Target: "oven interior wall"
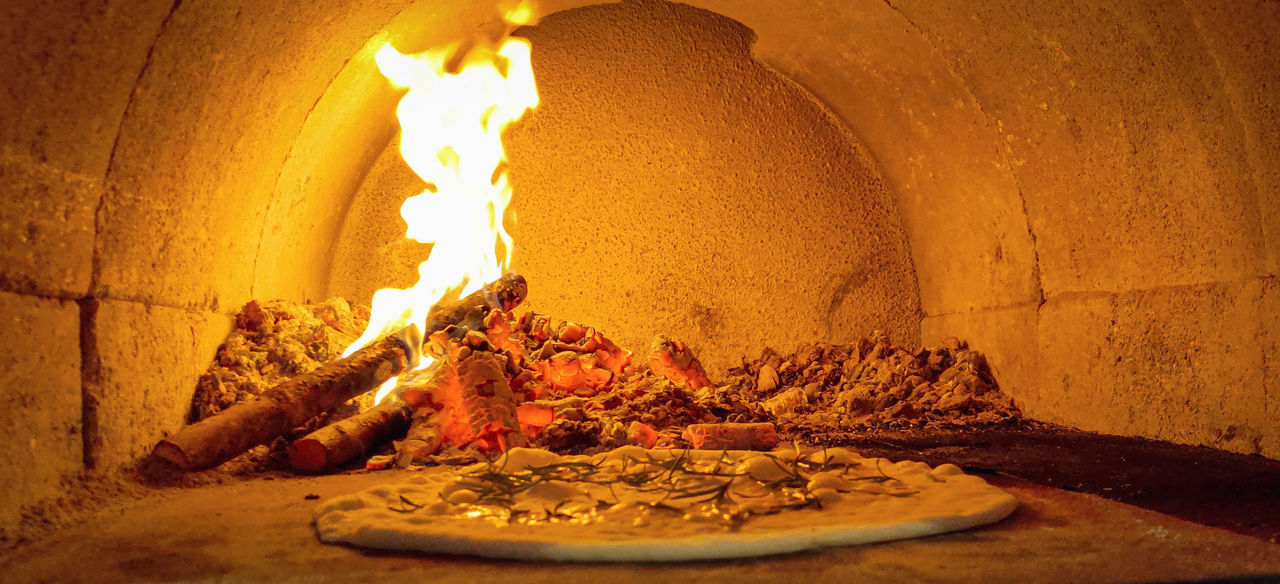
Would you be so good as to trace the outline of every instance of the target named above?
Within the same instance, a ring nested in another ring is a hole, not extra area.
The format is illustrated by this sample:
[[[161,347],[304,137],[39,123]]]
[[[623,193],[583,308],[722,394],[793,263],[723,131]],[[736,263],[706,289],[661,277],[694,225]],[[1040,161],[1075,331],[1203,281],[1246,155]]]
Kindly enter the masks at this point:
[[[891,205],[872,205],[900,222],[910,259],[891,268],[915,276],[918,289],[898,300],[919,300],[921,341],[957,334],[988,353],[1001,383],[1033,417],[1101,431],[1154,437],[1280,457],[1280,292],[1276,283],[1280,199],[1280,5],[1260,0],[1217,4],[1054,0],[1046,3],[818,2],[699,0],[689,3],[742,23],[757,35],[754,58],[800,85],[852,132],[844,177],[878,170],[886,189],[838,187],[835,192],[889,197]],[[0,352],[0,375],[9,399],[1,410],[0,469],[9,479],[0,491],[0,528],[17,524],[24,505],[57,498],[70,482],[126,465],[178,425],[194,381],[231,325],[229,314],[249,298],[321,299],[328,290],[347,212],[394,134],[394,93],[380,84],[371,55],[387,39],[406,51],[440,44],[490,20],[491,4],[440,1],[313,2],[289,7],[237,0],[12,2],[0,22],[0,68],[7,82],[0,94],[0,311],[12,325]],[[520,188],[540,197],[534,182],[555,173],[516,159],[512,168]],[[534,121],[512,139],[573,139]],[[771,301],[823,306],[826,288],[812,285],[801,295]],[[548,13],[596,2],[544,1]],[[687,301],[700,282],[670,305],[688,311]],[[620,267],[601,264],[595,278],[616,274]],[[548,310],[565,299],[540,298]]]
[[[530,281],[529,307],[538,312],[595,326],[642,361],[655,334],[667,334],[691,343],[714,378],[770,345],[787,351],[812,340],[849,342],[882,328],[898,341],[914,342],[919,334],[919,302],[906,237],[893,200],[869,157],[845,129],[805,92],[750,58],[751,31],[736,22],[700,9],[668,3],[627,3],[566,10],[518,33],[530,39],[542,105],[511,131],[508,139],[516,221],[510,226],[516,242],[514,268]],[[393,141],[372,168],[336,241],[329,293],[366,302],[378,287],[411,285],[430,247],[405,240],[399,204],[424,186],[400,159],[398,143]]]

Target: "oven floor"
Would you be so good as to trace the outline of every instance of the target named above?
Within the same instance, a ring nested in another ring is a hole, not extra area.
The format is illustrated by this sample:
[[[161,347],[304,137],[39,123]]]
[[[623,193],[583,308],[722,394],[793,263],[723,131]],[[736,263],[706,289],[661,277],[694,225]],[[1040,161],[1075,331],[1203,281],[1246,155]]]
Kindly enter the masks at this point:
[[[520,582],[580,582],[609,580],[615,584],[634,582],[843,582],[848,581],[907,582],[1010,581],[1033,582],[1146,582],[1280,573],[1280,546],[1251,537],[1193,523],[1091,495],[1065,491],[998,476],[989,480],[1011,491],[1022,504],[1014,515],[999,524],[965,532],[883,544],[840,548],[741,562],[710,562],[676,565],[564,565],[373,553],[319,543],[309,523],[318,501],[305,496],[331,497],[403,478],[405,470],[306,478],[256,479],[231,484],[162,489],[143,499],[104,510],[84,522],[18,548],[0,559],[0,580],[7,582],[136,582],[140,581],[329,582]]]
[[[1088,493],[1280,544],[1280,461],[1212,449],[1139,438],[1096,434],[1038,422],[1026,422],[1000,427],[935,430],[844,432],[805,435],[805,442],[851,447],[867,456],[919,460],[935,466],[947,461],[976,474],[1002,476],[1072,491]]]

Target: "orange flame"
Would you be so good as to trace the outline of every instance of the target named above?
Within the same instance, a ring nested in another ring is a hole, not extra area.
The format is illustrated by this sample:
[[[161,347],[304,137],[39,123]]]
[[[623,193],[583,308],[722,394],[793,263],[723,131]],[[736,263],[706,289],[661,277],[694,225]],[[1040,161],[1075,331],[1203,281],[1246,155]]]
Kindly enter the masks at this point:
[[[530,60],[531,47],[526,40],[506,37],[496,44],[476,43],[459,56],[458,45],[406,56],[387,43],[374,57],[380,71],[395,85],[408,90],[396,108],[401,127],[401,155],[428,187],[421,193],[409,197],[401,207],[408,238],[433,245],[428,259],[419,265],[419,281],[409,289],[384,288],[374,293],[369,324],[361,337],[345,350],[344,357],[385,334],[413,325],[422,333],[429,309],[442,300],[468,294],[502,275],[510,265],[514,245],[502,222],[512,195],[505,166],[506,160],[502,131],[539,103]],[[529,22],[533,9],[524,2],[506,13],[509,26]],[[394,389],[396,378],[379,387],[375,400],[379,402]],[[424,354],[417,368],[430,367],[432,359]]]

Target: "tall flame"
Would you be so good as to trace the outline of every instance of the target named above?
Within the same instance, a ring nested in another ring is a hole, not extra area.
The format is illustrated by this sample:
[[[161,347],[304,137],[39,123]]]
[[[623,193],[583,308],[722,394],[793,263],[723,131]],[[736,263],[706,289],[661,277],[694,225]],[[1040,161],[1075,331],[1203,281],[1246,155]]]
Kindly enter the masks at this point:
[[[422,332],[429,309],[439,301],[468,294],[502,275],[510,265],[514,245],[503,225],[503,216],[513,194],[507,179],[502,133],[510,124],[538,105],[528,41],[505,36],[498,44],[476,43],[461,53],[456,46],[406,56],[387,43],[374,57],[380,70],[394,85],[409,89],[396,108],[401,127],[401,155],[414,172],[428,184],[426,190],[405,200],[400,211],[407,224],[406,238],[433,245],[428,259],[420,264],[418,282],[409,289],[382,288],[373,295],[370,322],[363,335],[345,350],[344,357],[383,335],[413,324]],[[528,20],[526,3],[508,13],[507,23],[520,24]],[[396,386],[394,378],[379,388],[375,401],[381,401]],[[424,354],[418,368],[431,366],[431,359]]]

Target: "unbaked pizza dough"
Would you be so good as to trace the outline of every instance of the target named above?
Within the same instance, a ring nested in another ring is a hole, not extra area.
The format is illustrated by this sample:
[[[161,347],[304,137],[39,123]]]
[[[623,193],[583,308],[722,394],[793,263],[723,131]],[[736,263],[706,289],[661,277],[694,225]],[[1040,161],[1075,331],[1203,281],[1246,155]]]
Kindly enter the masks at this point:
[[[625,447],[597,455],[561,456],[544,450],[516,448],[494,461],[445,472],[425,471],[399,484],[381,486],[325,501],[317,510],[313,520],[321,541],[369,548],[532,560],[665,562],[750,557],[794,552],[818,547],[869,543],[940,534],[998,522],[1018,506],[1013,496],[947,463],[936,468],[918,462],[865,458],[843,448],[802,453],[782,448],[773,452],[658,450]]]

